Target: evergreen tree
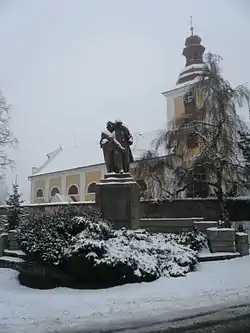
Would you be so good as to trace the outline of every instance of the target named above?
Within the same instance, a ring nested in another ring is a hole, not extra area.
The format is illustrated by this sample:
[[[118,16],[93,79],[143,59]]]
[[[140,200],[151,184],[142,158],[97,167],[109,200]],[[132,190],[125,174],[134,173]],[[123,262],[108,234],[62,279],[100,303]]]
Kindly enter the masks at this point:
[[[23,211],[23,209],[20,204],[24,201],[20,200],[21,195],[19,192],[19,187],[17,183],[14,183],[13,186],[13,191],[9,198],[6,202],[8,206],[7,210],[8,216],[8,226],[9,230],[12,230],[16,228],[19,224],[20,219]]]

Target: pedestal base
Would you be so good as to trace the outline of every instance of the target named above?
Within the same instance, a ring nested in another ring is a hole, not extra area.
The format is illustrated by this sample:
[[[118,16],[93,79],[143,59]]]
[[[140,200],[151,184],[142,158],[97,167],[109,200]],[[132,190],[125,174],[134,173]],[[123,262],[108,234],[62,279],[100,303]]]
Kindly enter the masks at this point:
[[[211,253],[220,252],[236,252],[235,243],[235,231],[234,229],[224,228],[208,228],[207,231],[207,236],[210,248]]]
[[[140,189],[138,184],[133,178],[130,173],[124,173],[116,174],[110,173],[112,174],[106,174],[97,186],[96,195],[96,201],[98,205],[99,203],[101,213],[105,219],[113,223],[115,228],[119,229],[120,228],[125,227],[129,229],[136,229],[140,228]]]
[[[9,230],[8,235],[8,249],[11,250],[18,250],[20,249],[18,244],[16,238],[17,231],[15,230]]]
[[[237,233],[236,234],[236,250],[242,255],[240,256],[245,256],[249,255],[249,248],[248,239],[248,235],[247,233],[239,232]]]

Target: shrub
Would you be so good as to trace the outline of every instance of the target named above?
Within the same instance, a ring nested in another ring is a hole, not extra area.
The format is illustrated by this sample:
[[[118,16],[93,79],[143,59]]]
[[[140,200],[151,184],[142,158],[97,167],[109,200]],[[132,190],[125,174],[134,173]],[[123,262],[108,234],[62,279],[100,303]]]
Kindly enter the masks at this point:
[[[77,234],[86,229],[86,224],[91,225],[93,229],[97,223],[93,221],[101,221],[102,219],[101,215],[97,212],[87,207],[84,212],[84,216],[80,219],[75,218],[75,212],[71,206],[65,207],[66,208],[55,210],[52,214],[51,212],[31,213],[27,212],[22,216],[19,228],[18,229],[17,240],[19,243],[22,250],[36,261],[43,261],[49,263],[56,263],[58,264],[64,260],[66,251],[69,245]]]
[[[195,251],[199,252],[203,248],[207,247],[207,239],[206,235],[198,230],[194,229],[194,230],[186,232],[183,233],[179,235],[177,234],[167,234],[166,237],[167,239],[176,241],[177,243],[190,248]]]
[[[169,234],[152,234],[144,230],[113,230],[110,224],[103,220],[101,214],[87,207],[79,216],[75,216],[75,212],[69,206],[63,210],[57,211],[52,214],[45,213],[41,214],[26,214],[23,218],[18,231],[18,240],[23,251],[33,260],[40,263],[56,265],[58,269],[74,277],[78,284],[115,285],[126,283],[154,280],[162,276],[172,277],[185,276],[189,271],[193,270],[197,262],[197,253],[205,241],[205,237],[197,232],[191,232],[179,235]]]

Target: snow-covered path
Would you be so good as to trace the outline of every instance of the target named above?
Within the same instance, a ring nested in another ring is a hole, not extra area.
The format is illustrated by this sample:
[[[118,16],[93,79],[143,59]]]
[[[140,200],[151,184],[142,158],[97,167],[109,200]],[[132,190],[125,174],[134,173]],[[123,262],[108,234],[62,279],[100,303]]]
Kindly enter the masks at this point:
[[[180,316],[189,310],[193,309],[197,312],[202,311],[202,308],[216,305],[221,306],[248,301],[250,296],[250,256],[226,261],[213,262],[200,264],[198,272],[190,273],[186,278],[163,278],[151,283],[147,283],[128,285],[102,290],[74,290],[63,288],[43,291],[30,289],[19,285],[17,278],[17,272],[6,269],[0,269],[0,332],[12,333],[49,332],[62,328],[87,327],[102,327],[109,325],[147,319],[153,320],[162,318],[166,319]]]

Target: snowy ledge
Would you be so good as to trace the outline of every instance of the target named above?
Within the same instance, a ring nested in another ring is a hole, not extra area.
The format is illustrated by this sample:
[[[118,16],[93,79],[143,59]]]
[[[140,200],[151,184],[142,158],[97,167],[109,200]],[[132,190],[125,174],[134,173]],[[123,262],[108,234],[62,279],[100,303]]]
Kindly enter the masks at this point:
[[[181,221],[186,220],[184,221],[188,220],[200,223],[203,222],[203,217],[185,217],[181,218],[179,217],[175,217],[171,218],[171,217],[166,218],[158,217],[148,217],[150,218],[145,217],[140,219],[142,221],[149,220],[166,221]]]
[[[158,199],[143,200],[141,201],[146,203],[148,202],[151,202],[157,204],[166,201],[170,202],[181,201],[217,201],[217,198],[213,197],[209,197],[207,198],[176,198],[172,200],[173,199],[156,200]],[[227,200],[238,201],[236,200],[243,201],[250,201],[250,196],[241,196],[237,197],[228,197]]]
[[[206,230],[213,231],[233,231],[234,233],[235,229],[231,228],[221,228],[215,227],[211,227]]]
[[[248,236],[248,234],[244,232],[236,232],[236,235],[241,236]]]
[[[198,258],[202,258],[211,257],[209,258],[218,257],[233,257],[240,256],[240,253],[238,252],[218,252],[214,253],[208,252],[201,252],[198,254]]]

